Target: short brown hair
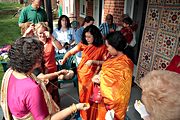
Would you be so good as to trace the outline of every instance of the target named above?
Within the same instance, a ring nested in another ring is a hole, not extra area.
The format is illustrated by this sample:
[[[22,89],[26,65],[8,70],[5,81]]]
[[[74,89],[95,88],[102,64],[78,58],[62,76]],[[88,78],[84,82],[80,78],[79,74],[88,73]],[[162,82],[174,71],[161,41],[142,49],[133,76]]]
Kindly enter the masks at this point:
[[[147,110],[150,115],[150,118],[153,120],[179,120],[180,118],[180,78],[180,74],[174,72],[162,70],[154,70],[146,75],[145,77],[141,79],[140,84],[140,85],[142,88],[142,100]]]

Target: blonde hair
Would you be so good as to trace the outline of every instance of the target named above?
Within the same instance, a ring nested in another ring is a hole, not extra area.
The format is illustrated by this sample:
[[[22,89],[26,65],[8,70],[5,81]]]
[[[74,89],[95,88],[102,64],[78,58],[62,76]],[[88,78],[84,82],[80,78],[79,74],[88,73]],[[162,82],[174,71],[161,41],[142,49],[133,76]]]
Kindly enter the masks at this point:
[[[153,120],[179,120],[180,118],[180,78],[180,74],[174,72],[162,70],[154,70],[146,75],[145,77],[141,79],[140,84],[140,85],[142,88],[142,100],[147,110],[150,115],[150,118]]]
[[[42,27],[46,29],[46,30],[50,32],[50,28],[48,26],[45,22],[40,22],[36,24],[35,27],[35,33],[37,36],[37,30]]]

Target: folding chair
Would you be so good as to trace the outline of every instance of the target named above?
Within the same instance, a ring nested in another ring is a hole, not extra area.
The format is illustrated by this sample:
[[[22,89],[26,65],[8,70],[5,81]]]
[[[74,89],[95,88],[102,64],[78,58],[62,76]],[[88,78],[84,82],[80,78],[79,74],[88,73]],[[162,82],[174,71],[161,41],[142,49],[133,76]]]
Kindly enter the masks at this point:
[[[77,91],[78,89],[78,80],[76,70],[78,63],[77,65],[76,57],[74,56],[69,57],[67,61],[62,65],[61,66],[60,62],[63,58],[64,55],[62,54],[57,54],[55,57],[57,64],[58,71],[59,70],[65,69],[68,70],[73,70],[74,71],[74,75],[72,79],[68,80],[66,80],[58,79],[58,85],[60,89],[61,87],[62,82],[64,84],[65,83],[69,83],[73,82],[74,83],[74,87],[77,87]]]

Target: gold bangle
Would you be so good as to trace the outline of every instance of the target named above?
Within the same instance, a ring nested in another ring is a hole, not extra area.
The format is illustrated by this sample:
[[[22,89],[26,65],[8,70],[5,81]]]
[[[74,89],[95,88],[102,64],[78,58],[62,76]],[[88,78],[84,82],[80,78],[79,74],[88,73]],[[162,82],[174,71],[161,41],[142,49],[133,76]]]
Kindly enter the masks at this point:
[[[98,61],[98,65],[100,65],[100,61]]]
[[[75,104],[74,103],[69,107],[71,107],[72,113],[76,113],[77,112],[77,108]]]

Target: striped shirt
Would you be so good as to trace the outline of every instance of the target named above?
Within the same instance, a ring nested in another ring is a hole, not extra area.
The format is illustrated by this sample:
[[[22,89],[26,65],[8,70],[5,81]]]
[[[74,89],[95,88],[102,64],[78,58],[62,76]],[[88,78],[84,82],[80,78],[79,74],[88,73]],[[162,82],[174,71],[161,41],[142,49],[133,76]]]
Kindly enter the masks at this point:
[[[102,23],[99,27],[100,30],[103,36],[108,36],[106,35],[110,33],[110,29],[113,29],[115,32],[117,27],[115,23],[113,23],[111,28],[109,28],[108,23]]]

